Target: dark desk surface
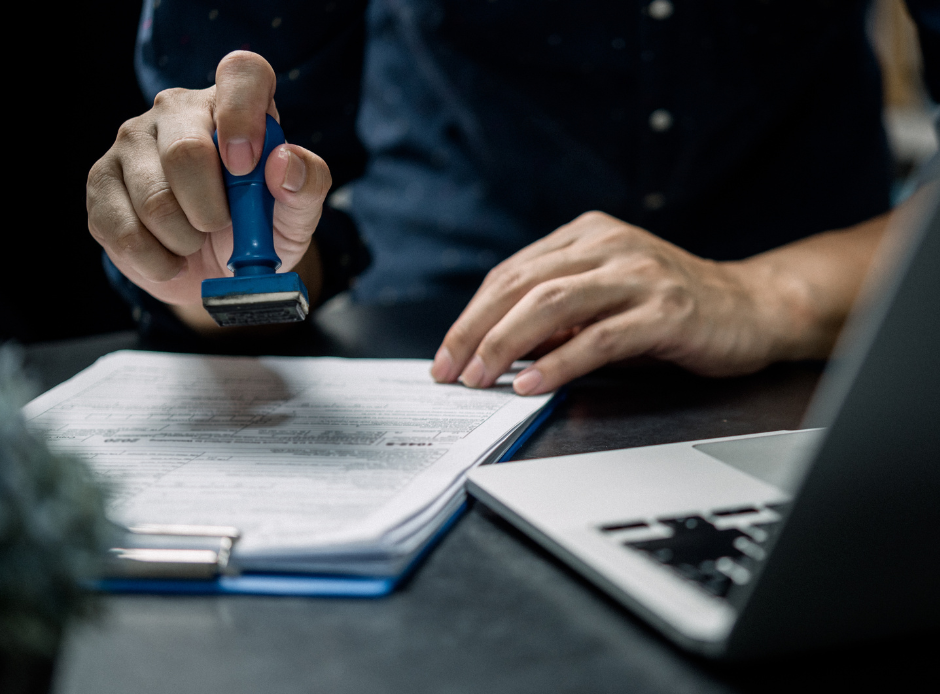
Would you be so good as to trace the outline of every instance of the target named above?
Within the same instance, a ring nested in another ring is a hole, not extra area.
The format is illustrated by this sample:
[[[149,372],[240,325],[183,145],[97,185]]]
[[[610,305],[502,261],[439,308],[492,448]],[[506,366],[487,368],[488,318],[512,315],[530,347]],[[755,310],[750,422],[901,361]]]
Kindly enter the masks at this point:
[[[848,689],[862,684],[898,688],[927,674],[938,639],[865,646],[741,667],[717,667],[682,654],[613,601],[478,504],[474,504],[410,580],[391,597],[376,600],[245,597],[106,596],[97,620],[73,627],[58,663],[55,691],[64,694],[223,692],[227,694],[317,692],[720,692]],[[637,366],[605,370],[571,384],[568,398],[516,456],[521,459],[797,427],[820,374],[818,364],[780,365],[750,377],[720,380],[698,378],[670,368]],[[273,340],[261,346],[241,344],[245,351],[396,357],[431,357],[459,302],[444,307],[416,306],[383,311],[341,306],[320,314],[317,327],[296,341]],[[27,360],[46,388],[56,384],[111,350],[144,347],[133,332],[30,347]]]

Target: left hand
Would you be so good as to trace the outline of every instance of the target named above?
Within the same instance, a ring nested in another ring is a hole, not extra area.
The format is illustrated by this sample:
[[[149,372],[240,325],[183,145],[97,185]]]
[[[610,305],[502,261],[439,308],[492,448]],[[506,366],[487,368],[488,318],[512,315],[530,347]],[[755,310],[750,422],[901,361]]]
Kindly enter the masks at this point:
[[[514,389],[521,395],[545,393],[604,364],[644,355],[673,362],[697,373],[716,376],[750,373],[772,362],[802,352],[798,318],[799,288],[773,271],[772,264],[756,262],[715,262],[697,257],[645,231],[600,212],[589,212],[522,250],[494,268],[446,336],[430,371],[439,383],[460,380],[469,387],[488,387],[516,361],[540,347],[548,352],[514,378]]]

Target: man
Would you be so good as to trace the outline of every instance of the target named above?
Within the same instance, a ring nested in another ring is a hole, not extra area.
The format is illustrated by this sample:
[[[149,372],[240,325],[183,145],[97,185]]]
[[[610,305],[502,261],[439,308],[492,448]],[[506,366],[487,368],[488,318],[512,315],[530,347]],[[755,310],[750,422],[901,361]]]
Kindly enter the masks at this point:
[[[779,360],[827,356],[878,247],[888,220],[888,155],[880,120],[879,74],[865,37],[865,2],[710,3],[661,0],[640,3],[375,0],[370,3],[282,3],[274,8],[245,4],[214,9],[205,4],[155,0],[145,5],[138,48],[138,73],[146,90],[156,96],[153,110],[123,125],[115,145],[88,175],[89,228],[121,273],[197,330],[212,330],[199,297],[200,280],[225,274],[232,233],[212,134],[217,128],[222,162],[234,175],[249,172],[258,161],[266,112],[282,119],[289,138],[265,163],[266,180],[275,198],[275,246],[285,269],[297,269],[315,295],[337,266],[335,234],[315,233],[331,183],[330,168],[303,144],[315,146],[352,187],[351,214],[374,259],[352,289],[357,300],[379,302],[419,298],[477,282],[500,259],[445,338],[432,367],[434,379],[487,388],[512,362],[537,348],[546,353],[513,380],[519,394],[543,393],[606,363],[645,354],[712,376],[747,373]],[[908,2],[919,24],[931,84],[938,12],[935,2]],[[358,133],[369,157],[364,173],[347,164],[359,155],[347,132],[358,104]],[[290,118],[307,123],[292,133]]]

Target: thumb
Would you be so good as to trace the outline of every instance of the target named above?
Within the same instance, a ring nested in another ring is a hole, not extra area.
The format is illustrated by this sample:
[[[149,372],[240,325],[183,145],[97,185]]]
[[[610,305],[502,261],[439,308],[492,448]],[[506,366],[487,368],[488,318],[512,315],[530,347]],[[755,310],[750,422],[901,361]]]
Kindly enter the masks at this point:
[[[275,71],[264,58],[257,54],[244,51],[236,51],[225,56],[220,62],[216,71],[215,114],[220,154],[226,168],[234,175],[245,175],[254,169],[261,157],[265,132],[265,112],[277,117],[273,99],[276,83]]]
[[[278,233],[295,242],[306,243],[312,235],[320,216],[323,203],[332,183],[330,172],[324,160],[317,155],[297,145],[284,144],[273,150],[266,163],[265,174],[266,184],[276,201],[274,213],[274,226]]]

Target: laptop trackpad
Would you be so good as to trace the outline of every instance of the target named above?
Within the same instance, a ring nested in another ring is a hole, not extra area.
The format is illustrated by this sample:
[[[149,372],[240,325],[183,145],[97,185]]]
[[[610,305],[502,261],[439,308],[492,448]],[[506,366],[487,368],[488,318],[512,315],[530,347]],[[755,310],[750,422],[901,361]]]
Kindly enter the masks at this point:
[[[824,430],[814,429],[725,441],[693,445],[694,448],[731,466],[792,494],[796,492],[806,467],[815,448],[821,440]]]

